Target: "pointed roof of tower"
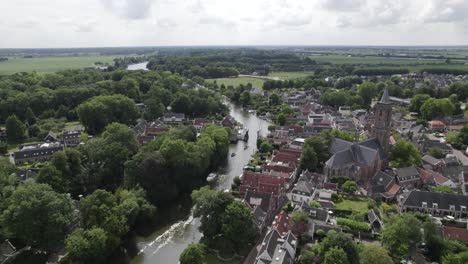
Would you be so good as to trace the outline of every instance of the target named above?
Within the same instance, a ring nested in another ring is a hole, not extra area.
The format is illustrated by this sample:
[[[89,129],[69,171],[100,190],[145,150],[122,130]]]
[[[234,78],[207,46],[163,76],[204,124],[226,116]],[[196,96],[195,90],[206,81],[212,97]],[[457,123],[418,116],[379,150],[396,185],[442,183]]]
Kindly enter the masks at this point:
[[[385,88],[384,92],[380,101],[380,103],[387,104],[391,104],[390,97],[388,91],[388,90],[389,89]]]

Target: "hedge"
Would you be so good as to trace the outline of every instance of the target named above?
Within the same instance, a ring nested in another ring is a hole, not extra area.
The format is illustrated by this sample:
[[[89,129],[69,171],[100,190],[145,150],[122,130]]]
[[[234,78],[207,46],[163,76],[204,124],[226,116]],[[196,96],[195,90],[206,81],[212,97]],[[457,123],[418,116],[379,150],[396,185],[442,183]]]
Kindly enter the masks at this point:
[[[356,221],[351,219],[343,218],[338,218],[337,220],[337,224],[340,225],[349,227],[352,230],[356,231],[360,231],[364,232],[369,231],[370,227],[370,226],[368,223]]]

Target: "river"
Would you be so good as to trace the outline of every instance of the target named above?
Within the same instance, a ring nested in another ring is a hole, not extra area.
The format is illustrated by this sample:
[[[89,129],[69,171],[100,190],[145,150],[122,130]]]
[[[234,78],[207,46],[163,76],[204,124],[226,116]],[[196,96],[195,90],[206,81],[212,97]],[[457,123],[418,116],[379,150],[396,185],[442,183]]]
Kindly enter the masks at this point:
[[[200,223],[198,218],[194,218],[189,211],[182,220],[169,224],[164,228],[156,231],[146,237],[136,237],[136,245],[139,252],[136,257],[132,258],[131,264],[177,264],[179,256],[186,247],[191,243],[199,241],[202,235],[198,230]],[[249,130],[249,139],[247,143],[240,141],[236,144],[231,144],[229,154],[227,166],[219,172],[227,177],[222,178],[216,188],[220,191],[229,189],[234,177],[241,174],[244,166],[248,163],[252,155],[256,150],[257,131],[260,131],[260,135],[266,136],[270,123],[259,118],[256,115],[250,114],[238,107],[230,103],[226,103],[230,109],[230,113],[235,119],[243,124],[245,128]],[[230,154],[234,152],[238,154],[233,157]],[[244,149],[245,144],[250,147]]]

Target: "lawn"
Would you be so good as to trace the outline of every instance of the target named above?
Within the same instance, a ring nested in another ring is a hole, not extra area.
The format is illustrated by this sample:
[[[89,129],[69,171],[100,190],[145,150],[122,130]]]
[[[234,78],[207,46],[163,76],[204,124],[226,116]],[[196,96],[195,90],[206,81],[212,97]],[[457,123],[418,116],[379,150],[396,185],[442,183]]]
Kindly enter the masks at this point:
[[[349,199],[345,199],[341,202],[336,204],[335,208],[337,209],[344,210],[350,210],[363,213],[368,211],[368,204],[367,200],[363,199],[352,199],[354,200]]]
[[[232,86],[236,87],[240,85],[241,84],[248,85],[246,84],[251,83],[253,87],[257,87],[262,88],[265,81],[266,80],[258,78],[250,77],[237,77],[235,78],[225,78],[211,79],[207,79],[207,81],[212,81],[213,83],[216,79],[216,81],[218,85],[224,84],[226,86],[232,85]]]
[[[283,80],[290,79],[295,79],[305,77],[312,75],[313,75],[313,72],[272,72],[270,73],[269,73],[268,77],[278,77]]]
[[[39,73],[52,73],[60,70],[73,69],[77,69],[89,67],[94,67],[94,62],[112,63],[114,58],[119,56],[84,55],[82,56],[56,56],[31,58],[9,57],[9,61],[0,62],[0,75],[8,75],[19,72],[27,72],[36,71]]]

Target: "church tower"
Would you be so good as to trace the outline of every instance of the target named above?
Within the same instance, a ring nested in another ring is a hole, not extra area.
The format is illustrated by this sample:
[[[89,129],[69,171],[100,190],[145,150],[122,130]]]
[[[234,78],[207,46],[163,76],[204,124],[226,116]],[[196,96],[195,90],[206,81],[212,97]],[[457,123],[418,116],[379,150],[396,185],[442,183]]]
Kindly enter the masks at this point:
[[[388,154],[389,148],[389,139],[391,135],[392,110],[392,104],[390,100],[388,91],[386,88],[381,99],[374,107],[375,111],[375,118],[374,125],[372,131],[372,136],[376,138],[383,150]]]

